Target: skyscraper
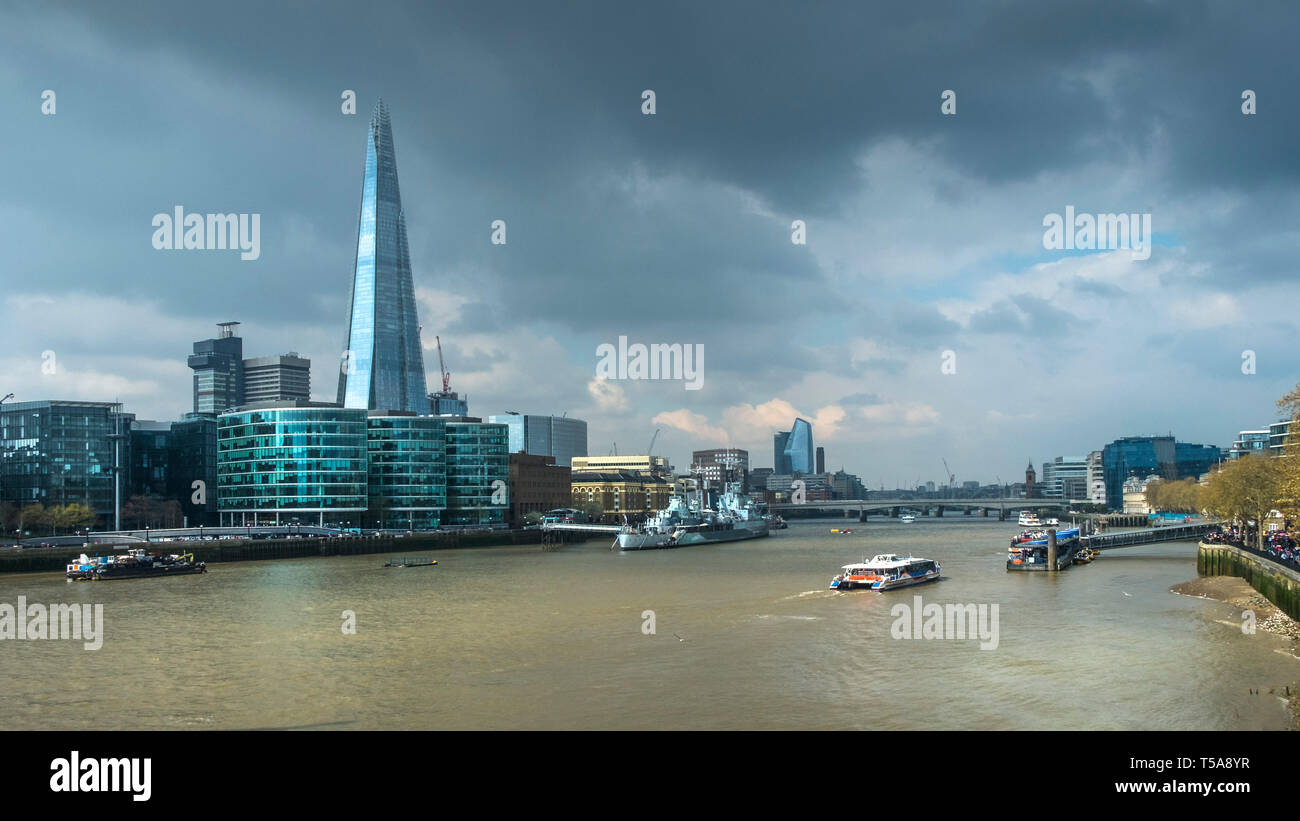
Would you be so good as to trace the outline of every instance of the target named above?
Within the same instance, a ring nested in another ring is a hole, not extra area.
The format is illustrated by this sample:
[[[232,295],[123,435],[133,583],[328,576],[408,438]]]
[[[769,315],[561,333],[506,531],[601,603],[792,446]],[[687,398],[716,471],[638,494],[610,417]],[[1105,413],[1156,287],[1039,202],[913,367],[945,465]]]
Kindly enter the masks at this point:
[[[187,364],[193,371],[193,412],[215,414],[243,404],[243,356],[242,339],[234,333],[239,322],[218,322],[219,334],[217,338],[198,341],[193,344],[193,353],[188,359]]]
[[[774,438],[775,454],[778,470],[783,468],[787,473],[811,474],[815,472],[815,450],[813,442],[811,423],[798,417],[789,433],[777,433]]]
[[[338,402],[345,408],[397,410],[428,414],[429,408],[404,213],[401,203],[391,126],[387,108],[380,99],[371,118],[366,149],[348,333],[338,386]]]

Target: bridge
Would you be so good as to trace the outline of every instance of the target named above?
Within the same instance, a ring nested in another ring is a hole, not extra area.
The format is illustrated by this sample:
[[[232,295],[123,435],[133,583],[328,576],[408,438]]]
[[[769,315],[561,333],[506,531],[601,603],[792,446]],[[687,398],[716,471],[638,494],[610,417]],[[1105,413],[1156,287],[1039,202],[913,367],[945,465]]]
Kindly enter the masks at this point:
[[[1080,541],[1083,547],[1105,550],[1162,542],[1201,539],[1218,523],[1201,523],[1159,527],[1137,530],[1098,534],[1081,537]]]
[[[906,509],[928,510],[937,508],[937,515],[942,515],[945,509],[963,509],[969,511],[981,511],[981,515],[987,515],[988,511],[998,510],[998,520],[1006,520],[1008,510],[1065,511],[1078,505],[1087,504],[1086,500],[1000,498],[941,499],[898,499],[808,501],[799,503],[772,503],[767,506],[772,513],[817,510],[857,512],[864,521],[867,514],[872,512],[889,511],[890,517],[897,517],[900,511]],[[1095,514],[1074,514],[1083,517]]]

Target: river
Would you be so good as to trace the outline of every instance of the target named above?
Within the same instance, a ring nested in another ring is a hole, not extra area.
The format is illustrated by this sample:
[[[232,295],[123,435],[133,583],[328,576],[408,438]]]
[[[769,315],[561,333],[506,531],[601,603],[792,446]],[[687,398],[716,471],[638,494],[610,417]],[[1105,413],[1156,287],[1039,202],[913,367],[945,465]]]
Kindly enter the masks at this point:
[[[100,650],[86,650],[80,641],[0,640],[6,697],[0,701],[0,726],[10,729],[494,728],[695,729],[1287,729],[1291,720],[1281,698],[1267,691],[1300,681],[1300,661],[1285,653],[1286,640],[1263,632],[1247,636],[1234,626],[1236,611],[1222,603],[1173,595],[1169,586],[1196,577],[1194,542],[1126,548],[1060,574],[1005,572],[1005,545],[1017,526],[984,519],[952,517],[943,520],[798,522],[764,540],[662,551],[612,553],[603,539],[546,553],[536,546],[437,551],[438,566],[384,570],[384,556],[354,556],[216,564],[203,576],[74,584],[54,574],[0,576],[0,602],[102,603],[105,637]],[[978,640],[891,639],[892,607],[920,595],[925,603],[998,605],[998,647],[984,650]],[[912,553],[942,562],[943,581],[886,593],[826,589],[839,565],[883,552]],[[344,634],[344,610],[355,613],[355,634]],[[645,611],[653,611],[654,634],[643,633]],[[831,535],[831,527],[853,527],[853,535]]]

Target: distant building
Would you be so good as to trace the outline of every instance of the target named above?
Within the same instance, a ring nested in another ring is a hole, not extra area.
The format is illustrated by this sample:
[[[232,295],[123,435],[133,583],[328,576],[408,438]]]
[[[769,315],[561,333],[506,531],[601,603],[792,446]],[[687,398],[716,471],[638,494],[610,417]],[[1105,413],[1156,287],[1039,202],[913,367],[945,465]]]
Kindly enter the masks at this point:
[[[842,470],[831,474],[831,483],[833,498],[845,500],[860,500],[866,498],[866,489],[858,476],[846,472]]]
[[[1041,497],[1068,500],[1082,500],[1088,498],[1088,466],[1086,457],[1058,457],[1051,461],[1043,463],[1042,481],[1038,486]]]
[[[825,452],[823,446],[816,447],[815,472],[819,474],[825,473]]]
[[[1131,476],[1126,479],[1122,486],[1122,497],[1123,501],[1122,512],[1126,514],[1148,514],[1154,511],[1147,502],[1146,493],[1147,486],[1150,482],[1160,479],[1160,476],[1152,474],[1142,478]]]
[[[721,489],[729,474],[733,481],[746,481],[749,471],[749,452],[735,447],[692,451],[691,473],[696,476],[710,489]]]
[[[579,471],[575,469],[571,476],[572,507],[583,510],[589,505],[598,504],[608,518],[617,518],[624,514],[640,518],[667,506],[673,492],[673,481],[665,476],[642,473]]]
[[[671,468],[666,457],[646,455],[627,455],[623,456],[585,456],[572,458],[571,469],[576,472],[629,473],[648,474],[666,476],[671,474]]]
[[[123,503],[129,495],[130,445],[129,429],[133,416],[124,412],[121,404],[109,402],[42,400],[7,403],[0,407],[0,502],[9,502],[20,508],[30,504],[40,504],[46,507],[78,503],[88,506],[111,528],[114,522],[115,490]],[[115,448],[120,471],[115,471]]]
[[[509,479],[509,435],[506,425],[484,422],[467,417],[459,420],[446,422],[446,468],[447,507],[443,523],[458,526],[504,526],[506,513],[509,507],[508,483]]]
[[[1281,455],[1286,445],[1286,441],[1289,435],[1290,421],[1281,421],[1270,424],[1269,431],[1269,450],[1275,455]]]
[[[462,399],[456,391],[439,391],[427,395],[430,403],[430,412],[435,415],[468,416],[468,410],[467,397]]]
[[[798,417],[789,433],[777,433],[774,437],[774,468],[777,473],[796,473],[811,474],[816,472],[815,455],[811,423]]]
[[[1031,461],[1027,466],[1025,476],[1025,498],[1037,498],[1039,494],[1036,484],[1036,474]]]
[[[527,515],[571,506],[573,497],[571,481],[573,476],[570,467],[557,465],[554,457],[518,452],[509,454],[509,472],[510,504],[506,521],[513,527],[522,526]]]
[[[1087,484],[1087,498],[1090,504],[1097,504],[1104,505],[1106,501],[1106,490],[1103,459],[1103,452],[1098,450],[1090,452],[1086,458]]]
[[[1178,442],[1171,436],[1137,436],[1118,439],[1103,448],[1103,468],[1106,487],[1106,504],[1112,510],[1121,510],[1125,508],[1124,483],[1131,477],[1153,476],[1173,481],[1190,477],[1198,477],[1220,461],[1221,453],[1218,447]]]
[[[247,359],[243,360],[243,404],[249,404],[287,400],[310,400],[310,361],[292,352],[288,354]]]
[[[1227,455],[1229,459],[1237,459],[1243,456],[1264,454],[1269,452],[1270,438],[1270,432],[1267,428],[1259,430],[1246,430],[1240,431],[1237,438],[1231,446]]]
[[[169,495],[170,484],[169,479],[171,423],[148,420],[132,420],[130,424],[130,449],[129,494],[163,498]]]
[[[766,480],[775,472],[770,468],[753,468],[746,477],[746,492],[766,493]]]
[[[187,364],[193,371],[193,413],[216,414],[244,404],[243,355],[242,339],[234,333],[239,322],[218,322],[218,337],[193,343],[193,354],[188,357]]]
[[[519,414],[505,414],[488,416],[490,422],[506,425],[509,431],[509,448],[511,453],[523,452],[534,455],[553,457],[557,466],[571,467],[574,457],[584,457],[588,456],[587,422],[575,418]]]
[[[184,418],[170,424],[168,466],[168,497],[179,501],[188,526],[215,525],[219,523],[218,506],[217,452],[217,416],[209,414],[187,414]]]

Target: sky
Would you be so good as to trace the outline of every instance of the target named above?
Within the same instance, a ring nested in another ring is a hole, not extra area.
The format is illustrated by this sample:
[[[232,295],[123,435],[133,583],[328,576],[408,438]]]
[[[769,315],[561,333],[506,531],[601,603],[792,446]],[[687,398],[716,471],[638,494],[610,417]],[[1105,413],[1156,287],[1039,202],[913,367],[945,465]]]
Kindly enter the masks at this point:
[[[390,107],[430,390],[440,383],[434,337],[441,337],[452,385],[479,416],[516,411],[587,419],[590,454],[643,453],[658,428],[655,451],[685,469],[694,448],[746,447],[753,467],[772,466],[772,433],[808,418],[830,469],[848,469],[873,488],[943,480],[945,458],[958,481],[1019,481],[1027,463],[1085,454],[1120,436],[1171,432],[1181,440],[1229,446],[1237,432],[1275,420],[1275,400],[1300,381],[1294,266],[1300,210],[1299,94],[1294,53],[1299,18],[1286,3],[1143,2],[926,4],[698,2],[228,3],[185,10],[172,3],[8,3],[0,8],[0,151],[8,160],[0,196],[4,322],[0,323],[0,396],[121,401],[141,419],[175,419],[192,408],[187,354],[222,321],[239,321],[247,357],[295,351],[313,360],[313,398],[333,401],[345,341],[367,125],[379,97]],[[153,218],[180,205],[189,213],[260,214],[260,252],[155,249]],[[1044,220],[1070,206],[1078,213],[1150,215],[1154,244],[1146,260],[1125,249],[1046,249]],[[703,347],[701,380],[597,379],[598,349],[619,340]],[[493,244],[493,221],[506,222],[505,244]],[[942,112],[944,91],[955,91],[955,114]],[[1255,114],[1243,113],[1243,91],[1254,91]],[[355,93],[356,114],[344,113],[344,92]]]

